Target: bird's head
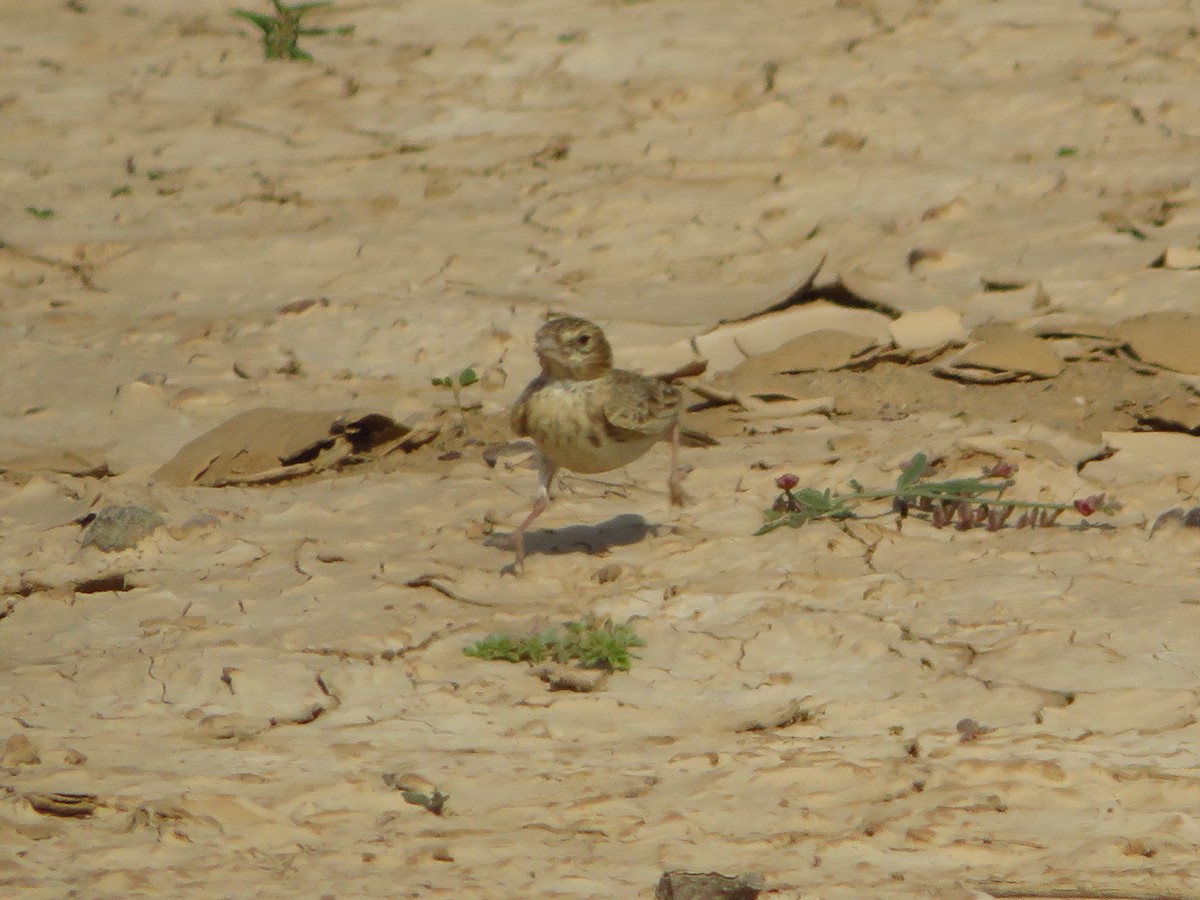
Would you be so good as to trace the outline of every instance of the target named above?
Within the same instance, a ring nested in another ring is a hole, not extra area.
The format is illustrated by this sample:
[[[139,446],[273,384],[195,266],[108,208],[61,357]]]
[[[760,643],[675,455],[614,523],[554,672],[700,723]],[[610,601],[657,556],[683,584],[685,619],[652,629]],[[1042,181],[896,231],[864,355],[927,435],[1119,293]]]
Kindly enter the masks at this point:
[[[612,369],[612,350],[602,330],[592,322],[576,317],[564,317],[550,320],[538,330],[535,340],[535,349],[543,371],[552,377],[576,380],[589,380],[601,377]]]

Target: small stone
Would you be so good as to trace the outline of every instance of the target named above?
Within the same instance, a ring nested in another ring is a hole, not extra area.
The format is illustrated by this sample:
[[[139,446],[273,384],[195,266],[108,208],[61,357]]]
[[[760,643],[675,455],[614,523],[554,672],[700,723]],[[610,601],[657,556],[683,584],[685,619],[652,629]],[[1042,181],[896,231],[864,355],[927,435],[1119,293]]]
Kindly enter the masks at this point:
[[[400,792],[406,802],[422,807],[435,815],[441,816],[446,802],[450,796],[442,792],[427,779],[417,773],[384,773],[382,777],[385,784]]]
[[[960,720],[956,724],[956,731],[960,734],[960,743],[968,743],[976,740],[981,736],[992,730],[992,729],[979,723],[975,720],[970,718],[965,718]]]
[[[0,758],[0,766],[11,767],[22,765],[35,765],[41,762],[40,756],[35,746],[26,735],[18,733],[13,735],[6,741],[3,754]]]
[[[550,691],[573,691],[583,693],[601,691],[605,689],[610,672],[602,669],[582,669],[548,662],[532,669],[532,674],[548,684]]]
[[[243,715],[235,713],[206,715],[198,722],[202,735],[220,741],[238,741],[252,738],[266,729],[267,724]]]
[[[132,548],[164,524],[164,520],[153,511],[134,505],[104,507],[100,510],[83,534],[83,546],[94,546],[101,551],[113,552]]]
[[[592,579],[599,584],[604,584],[613,582],[619,579],[624,568],[618,563],[608,563],[598,568],[593,574]]]

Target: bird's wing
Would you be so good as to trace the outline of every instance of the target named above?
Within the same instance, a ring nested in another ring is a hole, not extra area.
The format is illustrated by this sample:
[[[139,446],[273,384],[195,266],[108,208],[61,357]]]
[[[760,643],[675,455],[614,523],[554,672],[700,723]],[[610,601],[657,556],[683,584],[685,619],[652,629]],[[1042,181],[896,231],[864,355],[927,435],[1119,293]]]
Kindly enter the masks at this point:
[[[528,423],[529,407],[529,401],[532,395],[545,386],[549,376],[542,373],[527,385],[513,406],[510,412],[510,422],[513,432],[520,437],[530,437],[530,431]]]
[[[608,391],[602,402],[602,410],[607,423],[618,431],[632,432],[634,436],[660,434],[667,432],[677,420],[682,407],[682,395],[679,389],[661,379],[649,377],[622,370],[613,370],[609,377]]]

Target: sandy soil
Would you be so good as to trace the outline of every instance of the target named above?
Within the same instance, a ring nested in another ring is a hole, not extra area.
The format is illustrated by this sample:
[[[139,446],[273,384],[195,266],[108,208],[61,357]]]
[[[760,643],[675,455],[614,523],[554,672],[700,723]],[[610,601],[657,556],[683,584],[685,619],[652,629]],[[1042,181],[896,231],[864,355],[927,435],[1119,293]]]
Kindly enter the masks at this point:
[[[1192,508],[1200,481],[1200,200],[1197,196],[1200,48],[1189,3],[847,2],[339,2],[309,21],[356,31],[303,38],[315,62],[264,61],[253,27],[220,2],[7,0],[0,99],[0,418],[0,893],[13,897],[649,897],[664,870],[757,874],[766,898],[1200,897],[1197,531],[1149,528],[1164,510]],[[536,485],[526,452],[506,447],[505,410],[535,369],[530,336],[549,311],[595,317],[628,367],[662,372],[702,355],[710,370],[693,385],[687,425],[717,442],[685,449],[691,506],[668,508],[664,449],[607,478],[567,477],[535,534],[525,577],[503,577],[503,536],[524,516]],[[754,535],[785,471],[817,489],[889,485],[917,451],[939,459],[946,478],[1015,463],[1013,497],[1068,502],[1103,491],[1123,505],[1102,527],[958,531],[888,514]],[[464,657],[463,646],[497,630],[520,633],[589,615],[632,624],[646,645],[597,692],[551,691],[524,666]],[[129,503],[157,512],[166,523],[129,550],[84,546],[85,529],[100,509]],[[408,773],[450,796],[440,816],[409,802],[395,786]],[[328,429],[340,417],[392,428],[361,447]],[[476,369],[460,410],[432,378]]]

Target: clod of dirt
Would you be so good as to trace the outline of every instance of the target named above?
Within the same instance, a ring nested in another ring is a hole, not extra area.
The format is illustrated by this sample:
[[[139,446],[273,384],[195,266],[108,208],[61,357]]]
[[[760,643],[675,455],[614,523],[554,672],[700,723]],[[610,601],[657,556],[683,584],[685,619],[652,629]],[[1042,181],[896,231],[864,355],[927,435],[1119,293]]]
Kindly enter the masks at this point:
[[[46,815],[70,818],[81,818],[91,816],[99,805],[99,800],[95,795],[54,792],[32,792],[25,795],[25,798],[36,812]]]
[[[592,580],[599,584],[605,584],[613,582],[619,579],[623,571],[623,567],[618,563],[608,563],[598,568],[592,575]]]
[[[274,483],[317,473],[356,462],[369,454],[378,458],[398,448],[408,452],[433,439],[440,428],[435,425],[408,427],[380,413],[361,411],[345,414],[338,411],[304,411],[275,408],[258,408],[241,413],[185,445],[176,455],[153,474],[155,480],[177,485],[223,486]]]
[[[655,892],[655,900],[756,900],[762,889],[759,879],[755,876],[728,876],[717,873],[691,873],[675,871],[663,873]]]
[[[4,751],[0,759],[0,766],[9,768],[22,765],[35,765],[41,762],[40,756],[37,749],[31,740],[25,734],[14,734],[5,742]]]
[[[78,580],[73,587],[74,594],[91,594],[113,592],[124,592],[132,589],[132,585],[124,573],[116,572]]]
[[[1162,528],[1170,526],[1175,526],[1179,528],[1200,528],[1200,507],[1194,507],[1188,510],[1177,507],[1161,514],[1156,520],[1150,531],[1151,538]]]
[[[798,723],[805,723],[813,720],[814,714],[805,704],[814,699],[810,696],[794,698],[782,707],[766,707],[758,713],[740,723],[734,730],[738,732],[752,732],[782,729]]]
[[[1136,414],[1139,425],[1150,430],[1180,432],[1196,435],[1200,435],[1200,402],[1192,397],[1186,397],[1176,394],[1149,405]]]
[[[1060,375],[1066,365],[1043,340],[1011,328],[997,326],[975,330],[971,336],[973,343],[935,370],[938,375],[969,383],[992,384],[1053,378]]]
[[[1149,314],[1123,322],[1120,327],[1121,333],[1131,354],[1141,362],[1157,367],[1193,375],[1200,374],[1200,361],[1195,352],[1196,343],[1200,338],[1200,318],[1185,313],[1173,312],[1162,312]]]

